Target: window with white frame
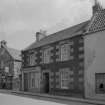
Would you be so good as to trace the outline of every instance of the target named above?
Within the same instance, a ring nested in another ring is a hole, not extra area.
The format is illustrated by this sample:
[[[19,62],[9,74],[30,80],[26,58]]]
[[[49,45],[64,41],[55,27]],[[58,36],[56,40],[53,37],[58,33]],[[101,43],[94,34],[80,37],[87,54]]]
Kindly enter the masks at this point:
[[[64,89],[68,89],[69,87],[69,81],[70,77],[69,72],[69,68],[63,68],[65,69],[60,69],[60,80],[61,88]]]
[[[50,63],[51,57],[51,48],[47,48],[43,50],[43,63]]]
[[[29,57],[30,60],[29,61],[31,66],[34,66],[36,63],[36,56],[35,52],[30,54],[30,59]]]
[[[65,61],[70,59],[70,44],[66,43],[64,45],[63,43],[60,47],[60,57],[61,61]]]

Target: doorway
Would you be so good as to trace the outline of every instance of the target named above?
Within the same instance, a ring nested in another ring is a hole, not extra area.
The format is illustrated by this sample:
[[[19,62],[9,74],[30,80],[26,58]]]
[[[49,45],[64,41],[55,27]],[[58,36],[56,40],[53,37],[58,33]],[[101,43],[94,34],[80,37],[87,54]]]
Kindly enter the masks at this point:
[[[28,73],[24,73],[24,91],[28,91]]]
[[[44,72],[43,75],[44,87],[44,91],[45,93],[49,93],[49,72]]]

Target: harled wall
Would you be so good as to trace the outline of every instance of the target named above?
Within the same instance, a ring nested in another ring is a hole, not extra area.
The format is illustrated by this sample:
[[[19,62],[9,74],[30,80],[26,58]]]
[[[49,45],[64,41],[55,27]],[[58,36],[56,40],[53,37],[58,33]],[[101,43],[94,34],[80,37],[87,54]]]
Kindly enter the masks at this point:
[[[84,43],[85,48],[84,46],[85,52],[85,97],[88,98],[100,99],[104,99],[105,101],[105,93],[103,94],[96,94],[95,87],[96,86],[95,81],[95,73],[105,73],[105,31],[101,32],[99,32],[88,35],[87,34],[84,38],[84,41],[85,45]]]

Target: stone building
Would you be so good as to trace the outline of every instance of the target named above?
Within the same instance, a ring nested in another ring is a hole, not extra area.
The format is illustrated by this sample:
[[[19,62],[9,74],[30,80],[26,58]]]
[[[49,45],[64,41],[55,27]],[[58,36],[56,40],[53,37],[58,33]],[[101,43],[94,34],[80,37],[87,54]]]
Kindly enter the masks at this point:
[[[20,72],[21,66],[21,52],[15,49],[11,48],[8,47],[6,41],[4,41],[4,40],[0,42],[0,88],[5,89],[12,89],[17,90],[20,88],[20,84],[21,70]]]
[[[42,37],[42,39],[38,38],[36,38],[41,40],[37,40],[24,50],[22,52],[22,57],[23,61],[22,66],[22,84],[23,84],[22,88],[24,91],[35,92],[61,95],[81,97],[88,98],[101,99],[105,99],[105,9],[102,8],[98,2],[97,1],[93,7],[93,15],[91,19],[90,20],[74,26],[60,31],[50,35]],[[39,32],[35,35],[39,37],[44,34]]]

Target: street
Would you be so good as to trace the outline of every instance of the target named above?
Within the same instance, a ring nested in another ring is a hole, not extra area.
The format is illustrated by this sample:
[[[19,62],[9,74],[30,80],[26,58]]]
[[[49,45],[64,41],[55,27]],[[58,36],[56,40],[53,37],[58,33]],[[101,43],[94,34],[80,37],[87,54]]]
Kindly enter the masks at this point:
[[[26,97],[16,96],[17,95],[4,94],[0,93],[0,105],[50,105],[48,104],[53,105],[94,105],[92,104],[88,104],[75,102],[71,102],[61,103],[60,101],[60,103],[49,101],[35,99]]]

